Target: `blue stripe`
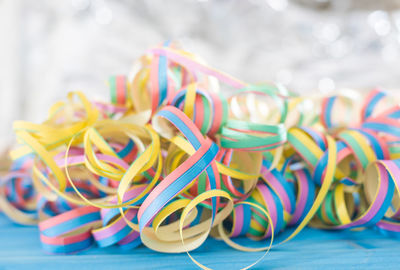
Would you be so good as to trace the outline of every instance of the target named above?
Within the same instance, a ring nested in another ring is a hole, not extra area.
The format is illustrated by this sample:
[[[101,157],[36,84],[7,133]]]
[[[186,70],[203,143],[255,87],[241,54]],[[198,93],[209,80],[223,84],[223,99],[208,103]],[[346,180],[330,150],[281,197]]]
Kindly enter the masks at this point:
[[[302,131],[303,130],[310,135],[317,144],[318,144],[319,148],[320,148],[324,151],[326,150],[326,146],[324,141],[322,137],[316,132],[312,129],[307,127],[301,127]]]
[[[42,231],[42,234],[47,236],[50,237],[58,236],[65,233],[95,221],[100,220],[100,213],[98,212],[94,212],[81,216],[80,216],[70,220],[68,220],[55,226],[53,226]]]
[[[354,129],[356,130],[365,136],[370,142],[376,154],[378,159],[384,159],[384,155],[381,147],[378,141],[375,137],[368,133],[360,129]]]
[[[130,153],[134,146],[134,144],[133,140],[130,139],[128,143],[122,150],[118,152],[118,156],[121,158],[124,158],[125,157]]]
[[[13,171],[17,171],[24,165],[26,161],[34,158],[34,154],[28,154],[21,157],[14,161],[13,160],[12,166],[10,170]]]
[[[133,249],[134,248],[138,247],[142,243],[140,237],[137,237],[137,238],[130,242],[123,245],[120,245],[120,249],[124,250],[124,251]]]
[[[303,220],[310,210],[313,204],[315,195],[315,186],[311,178],[311,176],[308,170],[306,169],[303,170],[307,178],[308,192],[308,194],[305,206],[302,214],[298,222],[296,223],[300,223]]]
[[[379,92],[373,97],[367,106],[365,112],[364,117],[366,118],[370,116],[372,114],[373,110],[378,102],[384,97],[386,96],[386,94],[382,92]]]
[[[72,253],[80,251],[85,249],[89,247],[93,244],[93,239],[94,238],[90,237],[82,241],[76,243],[65,245],[53,245],[42,243],[41,244],[44,250],[48,251],[47,252],[60,254]]]
[[[215,177],[214,172],[211,166],[209,166],[206,168],[206,172],[209,180],[211,190],[216,189],[216,181]],[[211,199],[212,203],[212,223],[214,220],[214,218],[216,214],[217,208],[216,204],[217,202],[216,197],[212,197]]]
[[[274,234],[276,234],[280,232],[284,227],[285,225],[283,213],[283,206],[280,199],[279,198],[274,191],[270,188],[269,189],[275,202],[275,205],[277,213],[277,222],[274,228]]]
[[[361,227],[374,225],[375,224],[381,220],[390,206],[394,193],[394,188],[395,188],[393,180],[389,173],[388,174],[388,184],[387,193],[383,202],[378,211],[373,218],[364,224],[355,227]]]
[[[325,170],[327,162],[328,162],[328,156],[329,150],[327,150],[323,155],[317,164],[314,171],[314,175],[313,179],[316,184],[321,185],[322,183],[322,175],[324,170]],[[339,142],[336,142],[337,148],[337,153],[338,153],[346,147],[345,143],[341,141],[337,141]]]
[[[193,146],[197,151],[201,146],[201,144],[199,141],[193,133],[185,124],[180,118],[170,111],[162,110],[157,113],[157,114],[166,118],[167,119],[177,127],[183,134]]]
[[[108,237],[100,240],[96,240],[96,243],[101,247],[106,247],[114,244],[118,242],[124,238],[132,232],[132,228],[130,226],[126,225],[122,228],[122,229]]]
[[[167,73],[168,65],[168,61],[166,56],[161,55],[159,56],[158,77],[159,97],[158,105],[160,106],[166,98],[167,97],[168,87],[168,78]],[[169,41],[168,41],[164,43],[163,47],[168,47],[170,43]]]
[[[387,115],[387,117],[396,119],[400,118],[400,110],[395,110],[397,111],[390,113],[392,114]]]
[[[185,95],[187,90],[185,89],[183,89],[183,90],[177,93],[174,97],[171,103],[171,105],[176,106],[174,107],[179,107],[179,106],[183,100],[183,96]]]
[[[120,215],[120,211],[119,208],[111,208],[113,209],[109,209],[109,210],[104,216],[103,214],[102,222],[103,226],[107,226],[107,225],[112,219],[118,215]]]
[[[293,211],[289,214],[291,214],[294,212],[296,204],[296,199],[294,190],[291,187],[283,176],[278,170],[274,169],[271,172],[276,178],[278,181],[283,187],[289,199],[291,206],[291,210]]]
[[[241,235],[245,235],[248,231],[250,227],[251,215],[251,209],[250,205],[244,204],[243,205],[243,222],[242,229],[240,233]]]
[[[139,226],[141,231],[149,221],[153,218],[154,214],[159,212],[162,207],[172,198],[176,196],[179,192],[201,173],[205,170],[214,159],[218,151],[218,146],[213,142],[209,149],[198,161],[195,165],[190,168],[180,176],[160,194],[156,199],[152,201],[149,205],[144,211],[140,219]]]
[[[362,123],[362,128],[371,129],[375,131],[383,132],[389,134],[394,135],[392,136],[400,137],[400,128],[381,123],[371,122],[367,122],[363,124]]]
[[[195,207],[197,208],[198,212],[196,217],[191,224],[191,226],[193,226],[199,224],[201,219],[204,207],[200,206]]]
[[[328,128],[332,127],[331,118],[332,113],[332,109],[334,102],[336,98],[336,96],[332,97],[330,97],[327,104],[327,108],[325,114],[326,124]]]

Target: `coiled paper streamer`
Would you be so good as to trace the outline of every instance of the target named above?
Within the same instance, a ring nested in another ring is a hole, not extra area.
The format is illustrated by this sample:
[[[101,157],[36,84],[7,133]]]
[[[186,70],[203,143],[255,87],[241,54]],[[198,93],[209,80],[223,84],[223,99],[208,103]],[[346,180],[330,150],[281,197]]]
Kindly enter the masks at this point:
[[[373,90],[362,100],[345,94],[323,97],[301,97],[274,83],[251,85],[210,67],[199,57],[181,49],[175,43],[168,42],[146,52],[135,64],[131,76],[115,76],[110,78],[111,102],[91,102],[80,92],[69,93],[67,101],[59,101],[51,107],[48,118],[41,124],[19,121],[13,123],[18,145],[9,153],[14,163],[1,180],[0,208],[15,222],[23,224],[38,224],[43,248],[46,252],[58,254],[76,253],[96,243],[100,248],[118,244],[123,249],[133,249],[141,244],[160,252],[188,252],[197,248],[210,236],[221,239],[234,248],[245,251],[268,251],[272,246],[274,235],[289,228],[289,232],[280,243],[290,240],[306,226],[335,230],[364,227],[373,227],[386,234],[398,237],[400,230],[400,159],[400,108],[381,90]],[[261,248],[250,248],[237,244],[232,239],[239,236],[261,241]],[[193,262],[202,268],[206,268],[188,253]],[[220,88],[230,88],[229,95],[220,92]]]

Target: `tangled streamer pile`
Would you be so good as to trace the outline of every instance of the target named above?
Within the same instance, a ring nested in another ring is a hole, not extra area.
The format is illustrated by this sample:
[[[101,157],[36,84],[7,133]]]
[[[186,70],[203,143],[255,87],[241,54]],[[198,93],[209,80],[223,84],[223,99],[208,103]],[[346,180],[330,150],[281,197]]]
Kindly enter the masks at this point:
[[[55,103],[50,109],[48,118],[41,124],[19,121],[13,123],[18,145],[9,152],[13,163],[0,182],[0,207],[15,223],[39,225],[41,245],[46,252],[60,254],[74,253],[90,247],[94,243],[101,247],[119,245],[121,249],[133,249],[141,244],[160,252],[186,252],[196,249],[210,236],[221,239],[234,248],[245,251],[268,251],[276,234],[288,228],[290,232],[281,243],[290,240],[306,226],[336,230],[361,227],[373,227],[382,232],[395,236],[400,232],[400,108],[393,98],[376,89],[364,96],[353,91],[331,96],[302,97],[274,83],[248,84],[210,67],[200,58],[179,48],[176,43],[166,43],[146,52],[135,64],[131,76],[115,76],[110,78],[111,102],[91,102],[80,92],[68,93],[68,100]],[[240,236],[262,241],[259,248],[241,246],[231,239]],[[198,266],[205,267],[189,255]],[[227,97],[221,93],[233,93]]]

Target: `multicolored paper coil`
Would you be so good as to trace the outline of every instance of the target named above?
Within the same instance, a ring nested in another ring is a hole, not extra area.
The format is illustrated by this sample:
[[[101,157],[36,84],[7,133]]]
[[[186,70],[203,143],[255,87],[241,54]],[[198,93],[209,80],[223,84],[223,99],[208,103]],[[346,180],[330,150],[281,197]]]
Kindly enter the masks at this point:
[[[356,92],[346,92],[330,96],[300,96],[275,83],[249,84],[208,66],[201,58],[182,49],[172,41],[149,50],[135,63],[131,76],[112,76],[108,82],[111,93],[111,102],[91,102],[80,92],[69,93],[67,100],[58,102],[50,108],[48,117],[42,124],[20,121],[13,123],[18,144],[9,152],[13,163],[0,182],[0,207],[15,223],[39,225],[41,245],[46,252],[56,254],[75,253],[96,244],[100,247],[119,245],[121,249],[132,249],[142,244],[155,251],[171,253],[195,251],[209,236],[221,239],[234,248],[245,251],[269,251],[276,233],[287,232],[278,244],[286,242],[295,236],[306,226],[333,230],[372,227],[393,237],[400,236],[400,108],[396,103],[396,98],[376,89],[363,96]],[[239,236],[261,241],[261,248],[246,247],[233,242]],[[191,259],[201,268],[206,268],[188,253]]]

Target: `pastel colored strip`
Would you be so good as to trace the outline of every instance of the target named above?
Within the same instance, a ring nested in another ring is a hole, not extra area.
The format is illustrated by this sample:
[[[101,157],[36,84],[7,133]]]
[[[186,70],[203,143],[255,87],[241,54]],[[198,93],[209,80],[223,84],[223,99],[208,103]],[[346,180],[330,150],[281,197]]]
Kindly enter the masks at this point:
[[[42,233],[47,236],[55,236],[60,235],[66,233],[83,226],[89,223],[95,222],[100,220],[100,216],[99,209],[95,207],[89,206],[78,208],[46,220],[39,223],[39,228]]]
[[[360,136],[357,131],[353,130],[348,130],[350,131],[346,131],[339,134],[339,138],[343,140],[346,144],[352,151],[355,155],[356,158],[365,170],[369,163],[375,161],[377,157],[364,137]]]
[[[244,195],[242,192],[238,191],[234,184],[233,184],[231,176],[223,174],[221,175],[221,179],[222,179],[224,184],[228,190],[230,192],[235,196],[239,197],[243,197]],[[228,149],[223,159],[223,164],[227,166],[229,166],[231,162],[233,151],[232,149]]]
[[[319,148],[309,147],[309,146],[314,144],[314,142],[309,138],[305,136],[304,135],[303,131],[298,130],[294,129],[290,129],[287,136],[288,140],[288,141],[294,149],[310,166],[314,167],[316,166],[319,159],[321,157],[323,153]]]
[[[398,160],[386,160],[384,161],[379,161],[379,163],[383,165],[385,167],[394,183],[397,191],[398,195],[400,195],[400,161]],[[400,217],[400,209],[397,209],[397,212],[394,213],[392,217]]]
[[[122,149],[117,153],[120,158],[124,158],[125,157],[131,152],[135,145],[133,141],[131,140],[129,140],[125,147]]]
[[[223,82],[228,84],[236,88],[242,88],[246,86],[246,84],[236,79],[225,73],[216,70],[200,63],[192,60],[188,56],[183,54],[178,51],[168,48],[156,48],[149,51],[159,55],[165,55],[169,59],[183,66],[189,70],[194,71],[199,71],[211,76],[215,77]]]
[[[397,119],[387,118],[374,118],[368,120],[364,123],[363,123],[361,127],[365,129],[368,129],[377,132],[381,132],[400,138],[400,127],[399,123]]]
[[[148,196],[143,203],[139,210],[139,214],[138,214],[140,230],[141,230],[150,223],[152,219],[162,208],[166,203],[178,194],[203,171],[207,168],[214,159],[218,151],[216,144],[210,142],[210,143],[205,144],[191,157],[170,174],[158,185],[155,188]]]
[[[126,103],[127,98],[126,83],[126,77],[122,75],[115,77],[116,81],[116,96],[117,94],[116,100],[118,105],[124,106]]]
[[[366,131],[359,129],[357,131],[366,137],[370,143],[375,153],[376,153],[377,159],[389,159],[389,155],[390,156],[388,148],[385,142],[378,136],[372,132]]]
[[[111,96],[111,103],[113,104],[117,104],[117,87],[116,78],[115,76],[111,76],[109,79],[110,92]]]
[[[239,236],[241,234],[243,226],[243,217],[244,219],[243,210],[243,205],[239,205],[234,208],[234,210],[233,229],[231,235],[233,237]]]
[[[132,231],[129,235],[120,241],[119,240],[118,244],[122,250],[128,250],[133,249],[137,247],[142,244],[139,233],[135,231]]]
[[[160,106],[166,98],[167,97],[168,89],[167,67],[167,58],[163,56],[161,56],[159,57],[158,74],[158,87],[159,95],[158,106]]]
[[[204,139],[202,135],[187,116],[181,111],[176,108],[171,106],[167,106],[156,114],[167,119],[172,123],[173,123],[175,127],[179,129],[179,130],[188,140],[193,146],[197,150],[201,147],[201,143]]]
[[[165,118],[171,122],[188,140],[197,151],[201,145],[207,142],[202,135],[198,129],[190,119],[181,111],[174,107],[170,106],[166,106],[165,108],[157,113],[157,115]],[[205,168],[210,182],[211,188],[215,188],[220,186],[215,184],[220,182],[216,180],[216,176],[219,181],[219,176],[213,162],[210,168]],[[212,198],[213,210],[214,215],[217,201],[215,197]],[[140,216],[140,210],[139,212],[139,218]]]
[[[327,143],[325,137],[319,132],[310,128],[302,126],[303,127],[299,127],[303,130],[309,135],[313,138],[313,139],[318,145],[321,150],[325,151],[326,149]]]
[[[379,101],[383,99],[386,95],[385,93],[378,90],[372,90],[367,96],[364,102],[364,104],[361,110],[362,121],[363,120],[364,120],[371,116],[375,108]]]
[[[93,243],[93,239],[89,230],[76,235],[64,237],[55,237],[53,238],[42,235],[40,235],[40,239],[42,247],[45,251],[54,254],[69,254],[81,251],[90,247]]]
[[[71,165],[84,164],[85,162],[85,156],[81,155],[83,156],[71,156],[66,158],[68,159],[60,159],[56,160],[56,164],[60,167],[62,168],[66,165]],[[113,164],[118,165],[123,168],[125,169],[129,168],[129,165],[123,160],[112,156],[101,154],[96,154],[96,156],[100,161],[104,161],[109,162]]]
[[[229,120],[226,126],[222,128],[221,146],[225,148],[238,148],[244,150],[265,150],[272,149],[278,146],[286,141],[286,131],[283,125],[265,125],[257,124],[234,120]],[[260,132],[260,134],[273,134],[270,136],[257,136],[248,134],[247,131],[250,131],[256,134],[255,132]]]
[[[151,109],[154,113],[159,105],[160,98],[159,95],[160,95],[160,91],[159,87],[160,85],[158,80],[159,80],[158,74],[159,70],[159,61],[160,61],[159,57],[155,57],[152,62],[151,65],[151,70],[150,74],[151,86],[150,94],[151,102]]]
[[[197,126],[201,129],[202,133],[209,133],[210,135],[214,134],[220,130],[223,123],[224,123],[227,113],[227,105],[226,101],[223,101],[220,96],[214,93],[205,91],[200,89],[196,89],[196,93],[200,95],[205,98],[207,102],[203,101],[203,99],[196,99],[194,115],[195,122]],[[183,102],[183,98],[187,91],[188,90],[184,89],[177,93],[173,100],[171,104],[179,108],[181,103]],[[203,128],[206,127],[206,129]]]
[[[383,219],[377,223],[377,227],[381,228],[381,229],[389,231],[394,232],[400,233],[400,224],[398,220],[387,220]]]
[[[273,222],[273,227],[276,232],[278,232],[282,229],[283,225],[283,209],[281,204],[279,200],[276,195],[273,194],[273,190],[272,192],[266,185],[262,184],[258,184],[257,187],[260,192],[261,193],[265,203],[267,210],[270,215]],[[270,236],[272,232],[270,228],[266,235]]]
[[[326,169],[326,165],[328,158],[328,152],[325,152],[320,159],[315,167],[314,172],[313,178],[314,182],[320,185],[323,183],[321,182],[324,177],[325,169]],[[337,144],[338,157],[339,155],[339,153],[346,149],[346,145],[342,142],[338,141],[340,142],[335,143]]]
[[[400,106],[398,105],[393,106],[390,110],[389,110],[382,115],[385,116],[389,118],[398,119],[400,118]]]
[[[92,231],[93,236],[97,243],[100,247],[104,247],[112,245],[120,241],[131,233],[132,229],[126,222],[124,218],[120,217],[113,222],[105,227]],[[125,218],[131,221],[136,217],[137,211],[136,209],[126,211]]]
[[[392,179],[389,179],[389,174],[379,162],[376,165],[379,173],[378,178],[379,183],[377,192],[374,200],[364,214],[355,220],[350,223],[344,225],[340,225],[335,228],[341,229],[353,227],[368,226],[376,224],[383,217],[390,205],[393,196],[394,190],[394,184]]]
[[[286,181],[275,168],[271,171],[266,170],[264,166],[262,169],[263,179],[264,177],[265,181],[275,192],[282,201],[283,205],[285,209],[288,213],[292,213],[292,210],[294,210],[295,204],[295,200],[294,193],[292,193],[289,186],[284,184]]]
[[[330,97],[324,98],[322,105],[322,112],[320,116],[321,118],[321,122],[326,128],[330,128],[334,127],[332,125],[331,118],[333,105],[337,97],[335,96]]]
[[[315,191],[315,187],[308,170],[304,169],[303,170],[299,170],[295,172],[298,187],[297,196],[296,207],[291,219],[289,225],[294,225],[302,221],[307,213],[310,209],[312,205],[314,199]]]

